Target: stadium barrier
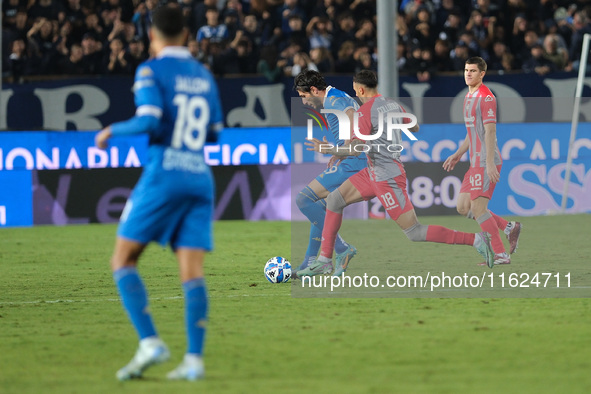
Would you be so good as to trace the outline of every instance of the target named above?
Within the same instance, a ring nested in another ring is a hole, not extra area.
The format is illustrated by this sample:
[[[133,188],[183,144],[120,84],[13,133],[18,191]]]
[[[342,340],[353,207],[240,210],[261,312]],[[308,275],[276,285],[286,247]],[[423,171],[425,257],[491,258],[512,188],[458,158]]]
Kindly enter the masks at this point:
[[[0,105],[0,129],[19,130],[96,130],[116,121],[131,117],[135,112],[131,77],[114,77],[37,81],[25,84],[3,84]],[[572,100],[577,79],[576,74],[563,72],[541,76],[535,73],[528,74],[486,75],[486,84],[498,98],[514,98],[516,100],[505,108],[505,122],[539,121],[550,122],[569,122],[572,117]],[[293,89],[293,78],[285,78],[279,83],[271,84],[263,77],[225,78],[218,80],[226,126],[233,127],[255,127],[290,126],[291,100],[296,95]],[[444,113],[436,119],[428,119],[435,109],[447,107],[437,101],[441,98],[450,98],[461,103],[467,90],[462,75],[438,76],[427,82],[418,82],[416,77],[400,76],[399,91],[404,103],[411,106],[422,123],[446,123],[454,121],[454,116],[461,115],[461,110]],[[351,76],[327,76],[327,82],[354,95]],[[526,99],[532,97],[547,97],[552,99],[551,107],[527,111]],[[581,112],[585,121],[591,121],[591,104],[588,100],[581,103]],[[591,77],[584,80],[583,97],[590,97]],[[559,101],[563,98],[570,98],[566,103]]]

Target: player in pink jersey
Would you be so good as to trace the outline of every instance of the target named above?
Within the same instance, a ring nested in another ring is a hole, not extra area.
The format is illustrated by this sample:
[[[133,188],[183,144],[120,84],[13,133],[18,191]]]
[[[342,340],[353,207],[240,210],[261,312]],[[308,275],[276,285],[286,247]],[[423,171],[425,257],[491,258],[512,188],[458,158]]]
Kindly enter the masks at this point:
[[[476,219],[482,230],[491,234],[491,242],[495,255],[495,264],[510,264],[510,256],[506,253],[505,248],[499,235],[499,230],[503,230],[510,243],[510,254],[514,253],[517,248],[521,227],[521,223],[513,221],[509,222],[488,210],[488,203],[492,197],[494,189],[500,178],[502,162],[496,139],[496,117],[497,113],[496,98],[482,81],[487,69],[487,63],[480,57],[472,57],[466,61],[464,73],[465,81],[469,88],[464,101],[463,111],[467,134],[465,140],[455,153],[446,159],[443,165],[445,170],[451,171],[469,148],[470,154],[470,168],[464,177],[457,204],[457,209],[460,214],[469,218]]]
[[[338,157],[356,155],[363,151],[367,157],[367,167],[349,178],[326,198],[327,210],[322,236],[320,256],[304,270],[297,271],[296,277],[309,276],[328,273],[333,270],[332,257],[336,236],[342,222],[342,214],[344,207],[354,203],[370,199],[377,196],[388,214],[400,227],[411,241],[420,242],[426,241],[431,242],[474,246],[480,254],[484,256],[490,268],[494,266],[494,257],[488,234],[482,232],[478,234],[455,231],[441,226],[420,224],[417,219],[414,208],[407,193],[405,170],[400,160],[402,128],[405,133],[418,131],[419,127],[414,116],[410,117],[401,105],[392,99],[381,96],[377,90],[377,78],[375,72],[364,70],[355,75],[353,86],[357,95],[363,103],[357,112],[358,132],[347,147],[335,147],[317,139],[311,139],[307,144],[310,150],[332,154]],[[337,265],[333,275],[340,276],[348,267]],[[404,127],[403,119],[409,119],[413,122]]]

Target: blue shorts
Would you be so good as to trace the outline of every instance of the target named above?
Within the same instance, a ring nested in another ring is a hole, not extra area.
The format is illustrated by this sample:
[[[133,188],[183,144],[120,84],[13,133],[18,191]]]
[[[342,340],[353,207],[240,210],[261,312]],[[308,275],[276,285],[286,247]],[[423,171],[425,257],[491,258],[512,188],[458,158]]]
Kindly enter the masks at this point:
[[[367,162],[365,158],[355,157],[349,157],[341,162],[338,166],[333,166],[325,170],[315,178],[324,188],[330,192],[336,189],[346,180],[361,170],[367,167]]]
[[[178,248],[202,249],[209,251],[213,249],[212,228],[214,205],[214,185],[211,173],[208,167],[207,172],[198,174],[175,171],[162,171],[142,174],[128,201],[122,214],[117,236],[145,244],[155,240],[163,246],[169,243],[174,251]]]

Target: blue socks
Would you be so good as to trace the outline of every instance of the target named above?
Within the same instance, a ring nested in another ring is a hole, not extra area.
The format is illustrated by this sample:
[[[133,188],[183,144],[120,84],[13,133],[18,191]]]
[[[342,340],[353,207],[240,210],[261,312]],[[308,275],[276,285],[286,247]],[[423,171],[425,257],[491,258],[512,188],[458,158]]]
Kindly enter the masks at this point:
[[[311,223],[308,246],[303,265],[307,266],[308,261],[310,257],[316,257],[320,249],[322,234],[326,212],[326,204],[324,199],[320,199],[308,185],[298,195],[296,199],[297,206],[300,210],[308,219]],[[346,251],[350,246],[342,239],[340,235],[336,235],[335,250],[337,254]]]
[[[151,315],[148,309],[148,296],[144,285],[135,267],[126,267],[115,271],[113,275],[124,307],[131,321],[139,336],[140,340],[157,335]],[[185,318],[188,341],[188,353],[202,356],[207,319],[208,302],[204,278],[196,278],[182,284],[185,297]]]
[[[185,298],[185,312],[186,326],[188,341],[188,348],[187,353],[202,356],[207,321],[208,301],[204,278],[196,278],[183,283],[183,287]]]
[[[135,267],[125,267],[114,272],[113,275],[115,281],[124,307],[141,341],[141,339],[157,335],[151,315],[148,309],[148,299],[145,287]]]

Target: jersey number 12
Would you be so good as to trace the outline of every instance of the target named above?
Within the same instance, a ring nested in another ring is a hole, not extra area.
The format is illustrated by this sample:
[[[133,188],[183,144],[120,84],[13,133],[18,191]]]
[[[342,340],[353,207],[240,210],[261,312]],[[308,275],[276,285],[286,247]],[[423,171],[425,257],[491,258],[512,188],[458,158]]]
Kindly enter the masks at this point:
[[[185,94],[176,94],[172,102],[177,106],[177,115],[171,145],[173,148],[180,149],[183,145],[192,150],[198,150],[202,148],[205,142],[208,124],[210,116],[208,103],[206,99],[200,96],[196,96],[190,97]],[[195,115],[198,109],[200,113],[199,118]]]

